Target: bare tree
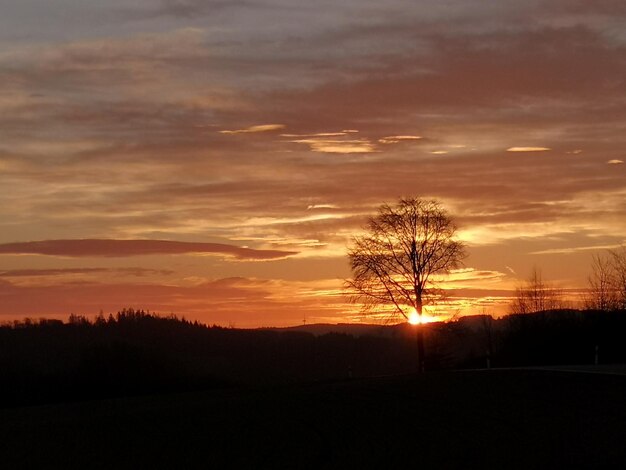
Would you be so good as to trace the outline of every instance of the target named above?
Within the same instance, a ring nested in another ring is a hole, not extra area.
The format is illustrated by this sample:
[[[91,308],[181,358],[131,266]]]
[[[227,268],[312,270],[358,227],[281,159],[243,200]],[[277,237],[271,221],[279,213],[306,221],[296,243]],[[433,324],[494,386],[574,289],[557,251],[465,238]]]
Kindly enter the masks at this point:
[[[618,304],[618,297],[615,285],[614,267],[611,258],[607,256],[597,255],[593,255],[592,262],[592,273],[588,279],[589,287],[584,297],[585,308],[590,310],[609,311],[616,309]]]
[[[563,304],[560,290],[543,280],[541,270],[534,266],[531,275],[524,284],[516,289],[516,295],[510,307],[511,313],[522,314],[545,311],[560,308]]]
[[[626,246],[623,246],[619,249],[609,251],[612,258],[613,274],[613,282],[617,300],[617,309],[626,310]]]
[[[584,298],[586,309],[603,311],[626,310],[626,246],[619,249],[615,250],[608,250],[605,255],[594,255],[592,259],[592,272],[588,279],[589,286]]]
[[[421,321],[424,304],[432,303],[441,297],[442,291],[434,286],[434,275],[444,274],[461,265],[462,259],[466,256],[464,244],[455,240],[456,226],[438,201],[415,198],[402,198],[393,207],[385,203],[379,207],[378,214],[370,218],[365,228],[366,234],[354,237],[349,256],[353,277],[345,282],[354,302],[360,303],[366,312],[376,308],[390,308],[393,313],[407,319],[413,308]],[[422,328],[417,324],[418,366],[420,372],[424,370],[424,345]]]

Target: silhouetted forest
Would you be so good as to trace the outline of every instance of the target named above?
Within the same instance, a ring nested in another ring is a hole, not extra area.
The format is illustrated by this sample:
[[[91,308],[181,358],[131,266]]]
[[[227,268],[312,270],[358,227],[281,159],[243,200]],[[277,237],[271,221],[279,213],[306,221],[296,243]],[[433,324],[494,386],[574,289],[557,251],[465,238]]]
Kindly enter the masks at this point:
[[[280,329],[244,330],[205,325],[172,316],[163,318],[142,310],[125,309],[107,318],[100,316],[93,321],[73,314],[66,323],[58,320],[27,320],[0,327],[0,390],[3,406],[203,389],[283,384],[414,373],[417,367],[415,327],[410,325],[342,327],[343,333],[314,334],[315,326]],[[626,362],[626,314],[619,312],[557,310],[532,314],[512,315],[497,319],[482,315],[462,318],[455,322],[423,325],[427,347],[426,370],[567,364],[593,364],[597,358],[600,363]]]

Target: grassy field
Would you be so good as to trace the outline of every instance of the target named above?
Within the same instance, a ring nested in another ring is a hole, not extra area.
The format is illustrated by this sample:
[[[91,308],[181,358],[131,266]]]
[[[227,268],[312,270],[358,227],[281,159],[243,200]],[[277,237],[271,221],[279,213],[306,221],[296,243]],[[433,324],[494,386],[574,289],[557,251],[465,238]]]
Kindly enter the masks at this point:
[[[419,377],[391,377],[275,388],[212,391],[94,401],[0,410],[0,468],[222,468],[227,465],[242,468],[483,468],[626,468],[626,376],[543,371],[501,371],[429,373]]]

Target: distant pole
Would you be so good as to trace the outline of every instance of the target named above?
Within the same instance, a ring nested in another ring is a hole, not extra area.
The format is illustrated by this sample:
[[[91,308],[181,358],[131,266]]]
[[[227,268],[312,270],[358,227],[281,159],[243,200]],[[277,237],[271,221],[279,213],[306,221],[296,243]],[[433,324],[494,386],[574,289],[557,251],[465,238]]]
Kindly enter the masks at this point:
[[[597,366],[599,363],[599,345],[595,345],[595,353],[594,364]]]
[[[486,365],[488,370],[491,369],[491,355],[489,350],[487,350],[486,359]]]

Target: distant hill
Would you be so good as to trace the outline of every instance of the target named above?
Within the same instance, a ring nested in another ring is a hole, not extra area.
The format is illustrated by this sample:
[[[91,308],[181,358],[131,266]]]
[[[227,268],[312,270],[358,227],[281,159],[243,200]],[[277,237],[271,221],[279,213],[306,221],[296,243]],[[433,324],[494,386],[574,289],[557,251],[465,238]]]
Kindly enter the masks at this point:
[[[270,328],[271,331],[286,332],[290,331],[295,332],[304,332],[319,336],[331,333],[347,334],[357,337],[366,336],[387,337],[391,337],[397,334],[398,329],[403,325],[388,325],[366,324],[358,324],[346,323],[332,324],[320,323],[318,324],[311,324],[279,328]]]
[[[99,316],[94,321],[73,314],[66,323],[56,320],[27,320],[0,327],[0,407],[4,406],[143,394],[171,390],[176,391],[334,380],[415,373],[416,364],[416,331],[413,325],[331,324],[312,324],[287,328],[243,329],[213,327],[173,317],[161,317],[142,311],[128,309],[107,317]],[[482,315],[459,318],[456,322],[424,324],[427,371],[448,369],[553,365],[626,363],[626,312],[561,311],[508,316],[497,319]]]

